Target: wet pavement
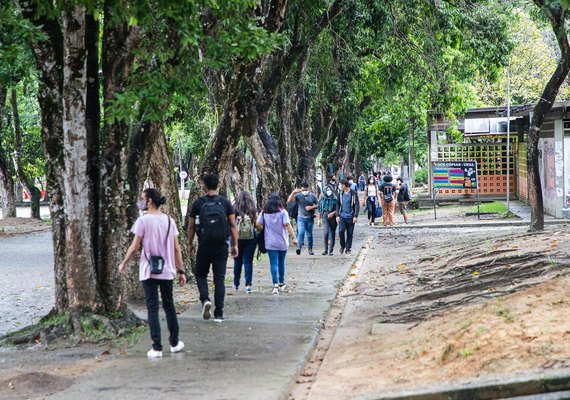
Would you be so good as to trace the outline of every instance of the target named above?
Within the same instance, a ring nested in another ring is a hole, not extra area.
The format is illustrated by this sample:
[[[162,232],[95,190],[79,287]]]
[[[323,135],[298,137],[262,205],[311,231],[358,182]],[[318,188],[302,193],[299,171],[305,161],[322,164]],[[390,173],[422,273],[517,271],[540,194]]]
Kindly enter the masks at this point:
[[[26,326],[35,322],[50,311],[54,303],[53,253],[51,232],[31,235],[0,236],[0,335]]]

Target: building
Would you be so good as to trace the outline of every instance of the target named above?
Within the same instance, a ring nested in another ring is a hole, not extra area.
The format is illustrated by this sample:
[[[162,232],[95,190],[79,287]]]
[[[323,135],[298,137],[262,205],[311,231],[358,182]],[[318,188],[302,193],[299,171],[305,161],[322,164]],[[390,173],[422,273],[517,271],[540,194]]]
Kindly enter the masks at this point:
[[[526,202],[528,198],[526,154],[528,130],[532,116],[533,105],[511,106],[510,135],[507,134],[507,107],[487,107],[468,110],[455,129],[460,132],[462,143],[449,143],[449,129],[452,124],[439,114],[433,112],[429,129],[429,161],[431,166],[433,161],[477,161],[479,194],[483,198],[506,198],[507,191],[514,197]],[[563,218],[563,209],[570,206],[570,102],[556,102],[544,122],[539,141],[539,169],[542,185],[545,213],[558,218]],[[474,189],[438,189],[438,196],[469,197],[474,195]],[[430,190],[433,189],[433,172],[430,171]]]

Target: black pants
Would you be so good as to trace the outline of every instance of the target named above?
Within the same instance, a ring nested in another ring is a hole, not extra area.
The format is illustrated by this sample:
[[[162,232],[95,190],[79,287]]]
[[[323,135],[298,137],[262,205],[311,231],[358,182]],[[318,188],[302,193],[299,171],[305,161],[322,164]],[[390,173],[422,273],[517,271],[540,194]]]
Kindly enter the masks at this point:
[[[324,249],[330,252],[332,252],[334,248],[335,242],[336,232],[337,226],[336,217],[330,218],[326,215],[322,217],[323,224],[324,242]]]
[[[158,291],[160,287],[163,308],[166,314],[167,325],[170,333],[169,342],[172,347],[178,345],[179,327],[173,297],[173,280],[162,280],[150,278],[142,282],[145,293],[148,316],[148,322],[150,330],[151,339],[153,340],[153,350],[162,351],[161,336],[161,331],[159,319],[159,304]]]
[[[212,268],[214,285],[214,300],[215,306],[214,313],[214,317],[222,317],[224,304],[225,292],[225,280],[229,248],[227,243],[223,243],[218,245],[206,244],[199,244],[196,259],[196,280],[200,296],[200,300],[203,304],[207,300],[209,300],[208,283],[207,279],[211,264]]]
[[[339,224],[339,239],[341,248],[349,251],[351,250],[353,235],[354,227],[353,218],[342,218],[341,216]]]

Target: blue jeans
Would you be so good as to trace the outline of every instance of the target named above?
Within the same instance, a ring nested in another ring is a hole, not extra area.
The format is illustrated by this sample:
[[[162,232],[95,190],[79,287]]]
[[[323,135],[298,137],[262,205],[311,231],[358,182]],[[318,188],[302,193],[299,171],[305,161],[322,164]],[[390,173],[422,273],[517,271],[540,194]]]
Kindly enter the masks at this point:
[[[313,248],[313,234],[314,218],[307,218],[299,216],[297,220],[298,226],[298,248],[302,248],[304,244],[304,239],[305,233],[307,234],[308,248],[311,249]]]
[[[253,264],[254,253],[257,245],[257,239],[242,239],[238,240],[238,256],[234,260],[234,286],[239,287],[241,278],[242,266],[244,267],[245,286],[252,286]]]
[[[284,284],[285,264],[285,259],[287,250],[269,250],[268,248],[267,252],[270,262],[270,267],[272,278],[272,282],[275,286],[275,284]]]

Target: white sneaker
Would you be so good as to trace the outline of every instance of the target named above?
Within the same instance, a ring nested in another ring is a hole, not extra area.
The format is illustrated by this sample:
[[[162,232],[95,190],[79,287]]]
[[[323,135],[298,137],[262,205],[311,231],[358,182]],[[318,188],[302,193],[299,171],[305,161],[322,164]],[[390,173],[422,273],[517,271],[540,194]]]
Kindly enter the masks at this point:
[[[211,312],[210,312],[212,305],[211,301],[208,300],[203,303],[202,314],[204,320],[206,320],[210,319],[211,315]]]
[[[179,340],[177,345],[173,347],[171,345],[170,349],[171,353],[176,353],[181,352],[184,348],[185,346],[183,342]]]
[[[246,286],[246,294],[251,294],[253,292],[252,287],[253,286]]]
[[[150,358],[162,358],[163,354],[162,351],[157,351],[152,348],[147,352],[147,357]]]
[[[275,283],[272,293],[274,294],[278,294],[279,292],[279,286],[276,284]]]
[[[279,284],[278,286],[279,292],[283,292],[285,288],[286,285],[283,283],[284,284]]]

